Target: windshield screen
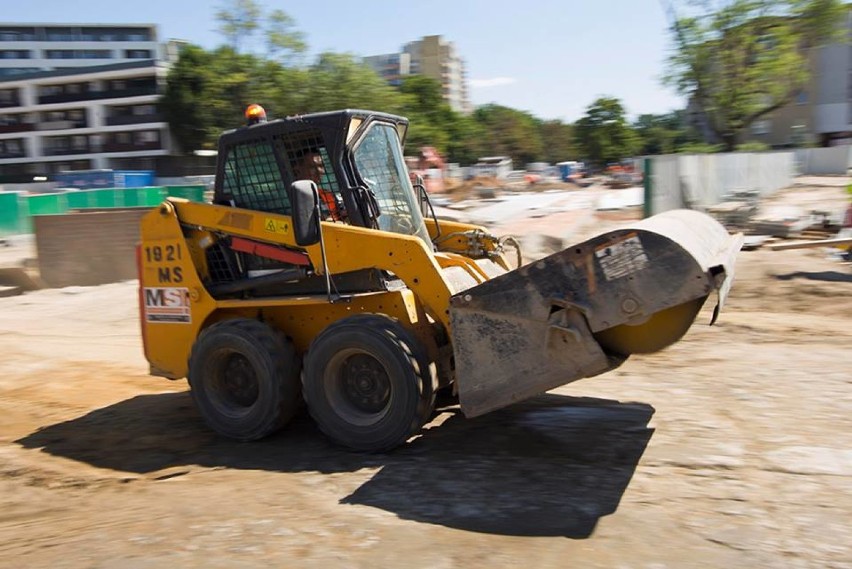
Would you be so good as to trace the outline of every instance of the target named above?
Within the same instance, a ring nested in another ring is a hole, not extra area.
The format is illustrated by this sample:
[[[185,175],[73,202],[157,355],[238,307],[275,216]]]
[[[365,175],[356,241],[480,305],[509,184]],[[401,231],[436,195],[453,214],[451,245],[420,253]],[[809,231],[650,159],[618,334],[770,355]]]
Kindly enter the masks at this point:
[[[361,176],[374,193],[381,212],[377,222],[381,230],[421,237],[427,245],[431,244],[414,191],[408,177],[396,128],[389,124],[375,123],[358,144],[354,152],[356,166]]]

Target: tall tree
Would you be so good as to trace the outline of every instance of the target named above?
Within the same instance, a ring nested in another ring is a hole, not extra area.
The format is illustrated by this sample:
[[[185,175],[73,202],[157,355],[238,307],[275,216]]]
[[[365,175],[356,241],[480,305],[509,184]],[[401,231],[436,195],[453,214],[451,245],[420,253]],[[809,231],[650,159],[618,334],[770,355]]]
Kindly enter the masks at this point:
[[[600,97],[587,108],[586,113],[574,126],[575,141],[583,155],[584,159],[599,166],[618,161],[633,154],[639,148],[638,139],[635,133],[626,120],[624,108],[619,100],[611,97]]]
[[[489,145],[493,154],[510,156],[516,164],[524,164],[542,159],[544,150],[537,119],[528,113],[500,105],[490,104],[479,108],[474,112],[473,116],[487,134]]]
[[[393,113],[400,113],[404,99],[399,91],[390,86],[370,68],[352,54],[322,53],[308,70],[309,80],[302,85],[303,106],[298,112],[312,112],[334,110],[348,107],[355,108],[371,108]]]
[[[806,85],[809,76],[808,59],[810,50],[832,38],[843,21],[843,6],[839,0],[727,0],[720,3],[703,0],[698,3],[699,13],[674,20],[671,31],[676,47],[669,60],[669,70],[666,82],[691,99],[706,116],[710,128],[724,144],[727,150],[734,150],[741,137],[741,133],[756,121],[791,102]]]
[[[239,52],[245,41],[251,38],[261,25],[262,8],[255,0],[228,0],[225,5],[216,12],[215,17],[218,23],[218,29],[225,37],[228,44],[232,47],[234,51]]]
[[[577,153],[573,137],[573,129],[571,125],[565,124],[557,120],[543,121],[539,126],[544,149],[543,159],[548,162],[555,163],[575,158]]]
[[[279,60],[286,64],[295,64],[308,49],[302,32],[296,29],[295,20],[283,10],[277,9],[270,14],[265,27],[266,44],[268,56]]]
[[[178,144],[186,153],[207,147],[207,138],[206,127],[210,120],[209,109],[206,98],[210,78],[207,71],[212,64],[211,54],[198,46],[188,45],[181,50],[179,59],[169,72],[166,82],[166,91],[159,104]]]

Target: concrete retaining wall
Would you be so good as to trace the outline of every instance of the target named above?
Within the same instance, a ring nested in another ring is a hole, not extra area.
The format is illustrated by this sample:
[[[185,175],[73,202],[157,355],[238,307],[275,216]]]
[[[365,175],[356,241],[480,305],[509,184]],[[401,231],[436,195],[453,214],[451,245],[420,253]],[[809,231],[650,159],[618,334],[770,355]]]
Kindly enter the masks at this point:
[[[136,270],[135,247],[140,239],[139,224],[142,216],[149,212],[150,208],[86,212],[57,215],[38,215],[33,217],[36,245],[41,278],[48,286],[55,287],[96,285],[137,278]]]

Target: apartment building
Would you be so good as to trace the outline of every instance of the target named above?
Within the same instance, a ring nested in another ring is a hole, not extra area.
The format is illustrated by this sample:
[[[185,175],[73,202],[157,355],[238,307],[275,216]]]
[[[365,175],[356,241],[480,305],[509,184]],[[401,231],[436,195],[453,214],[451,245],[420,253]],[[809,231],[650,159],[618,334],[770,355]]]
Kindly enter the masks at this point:
[[[437,80],[441,84],[443,99],[457,112],[469,113],[472,109],[469,99],[468,84],[464,60],[458,53],[453,43],[445,40],[441,36],[433,35],[405,44],[400,53],[396,53],[365,57],[364,62],[369,65],[392,85],[399,85],[405,75],[423,75]]]
[[[169,61],[176,57],[176,44],[161,45],[158,41],[156,26],[147,24],[107,25],[6,24],[0,23],[0,175],[6,178],[47,175],[61,171],[108,168],[117,169],[156,169],[159,160],[170,154],[172,145],[168,127],[156,106],[163,91]]]
[[[65,70],[43,71],[0,78],[0,176],[45,175],[61,171],[108,168],[117,169],[156,169],[157,158],[168,155],[171,147],[168,127],[157,107],[166,75],[166,66],[151,60]]]
[[[163,47],[158,43],[156,26],[150,24],[128,25],[76,24],[75,25],[0,23],[0,79],[35,71],[56,70],[129,62],[136,60],[158,60],[163,58]]]

